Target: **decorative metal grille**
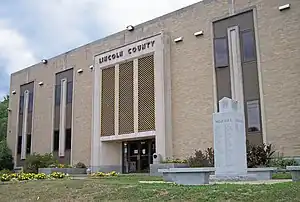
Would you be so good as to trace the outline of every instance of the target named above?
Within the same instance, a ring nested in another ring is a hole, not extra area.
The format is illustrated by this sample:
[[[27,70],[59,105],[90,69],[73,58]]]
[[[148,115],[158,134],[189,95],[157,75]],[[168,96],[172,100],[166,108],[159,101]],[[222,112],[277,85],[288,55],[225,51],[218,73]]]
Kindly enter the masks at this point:
[[[151,131],[155,130],[155,107],[154,84],[154,57],[155,56],[151,55],[139,59],[138,62],[138,115],[138,130],[139,132],[146,131]]]
[[[133,106],[134,108],[133,97],[133,61],[129,61],[131,62],[124,63],[119,65],[119,134],[124,134],[133,133],[134,131],[134,111]]]
[[[114,111],[115,99],[115,67],[111,67],[106,69],[102,70],[102,86],[101,107],[101,135],[103,136],[107,136],[114,135],[114,117],[115,109]]]

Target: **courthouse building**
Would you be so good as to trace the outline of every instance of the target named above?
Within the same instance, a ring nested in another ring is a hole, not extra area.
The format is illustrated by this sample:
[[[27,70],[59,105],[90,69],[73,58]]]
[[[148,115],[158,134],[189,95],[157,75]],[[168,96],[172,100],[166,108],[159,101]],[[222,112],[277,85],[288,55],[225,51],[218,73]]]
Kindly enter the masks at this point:
[[[272,143],[280,154],[289,157],[300,157],[300,0],[205,0],[136,26],[129,26],[122,31],[52,58],[42,60],[42,62],[11,74],[8,132],[8,142],[13,152],[16,167],[22,166],[27,155],[31,153],[53,153],[62,163],[73,164],[80,162],[104,171],[113,170],[125,172],[146,172],[153,161],[152,155],[156,153],[159,159],[172,158],[185,158],[194,153],[194,149],[204,149],[213,146],[213,135],[212,114],[218,111],[218,101],[225,96],[239,101],[245,115],[245,127],[247,138],[251,144]]]

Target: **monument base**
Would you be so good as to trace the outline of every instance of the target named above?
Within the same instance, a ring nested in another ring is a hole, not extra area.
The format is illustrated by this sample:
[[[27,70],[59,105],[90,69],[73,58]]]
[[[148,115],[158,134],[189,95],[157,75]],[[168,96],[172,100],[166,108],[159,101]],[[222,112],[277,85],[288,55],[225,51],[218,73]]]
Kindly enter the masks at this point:
[[[252,174],[236,175],[232,174],[230,175],[210,175],[210,182],[214,182],[227,181],[255,181],[259,180],[257,175],[256,174]]]

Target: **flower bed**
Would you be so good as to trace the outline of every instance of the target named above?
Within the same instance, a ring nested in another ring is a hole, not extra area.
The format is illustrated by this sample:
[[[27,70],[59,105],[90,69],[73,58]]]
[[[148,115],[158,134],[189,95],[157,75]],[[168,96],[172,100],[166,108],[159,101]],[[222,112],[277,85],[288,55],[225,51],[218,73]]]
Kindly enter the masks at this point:
[[[113,176],[117,176],[120,174],[115,171],[113,171],[108,173],[100,172],[93,173],[92,172],[91,177],[97,177],[95,178],[100,177],[106,177]]]
[[[58,172],[54,172],[49,175],[47,175],[43,173],[36,174],[34,173],[20,173],[4,174],[0,175],[0,181],[4,182],[13,181],[19,181],[36,180],[53,179],[62,179],[67,177],[69,175],[67,175],[63,173]]]

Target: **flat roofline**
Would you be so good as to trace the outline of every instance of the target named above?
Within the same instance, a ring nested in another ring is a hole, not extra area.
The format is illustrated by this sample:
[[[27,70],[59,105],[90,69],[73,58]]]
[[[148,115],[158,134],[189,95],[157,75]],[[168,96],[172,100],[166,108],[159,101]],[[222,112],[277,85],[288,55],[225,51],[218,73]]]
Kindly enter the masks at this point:
[[[170,17],[173,15],[182,13],[200,4],[208,4],[215,1],[216,0],[200,0],[197,2],[187,6],[171,12],[152,19],[148,21],[141,23],[135,26],[136,29],[155,23],[156,21],[165,20],[165,19]],[[88,43],[84,45],[79,46],[70,50],[57,55],[49,58],[45,58],[49,61],[50,60],[52,60],[60,56],[68,54],[75,51],[79,49],[90,45],[95,44],[113,37],[116,36],[120,35],[126,31],[126,29],[120,31],[109,35],[104,37]],[[42,62],[39,62],[18,71],[11,73],[11,76],[13,76],[20,73],[24,71],[28,71],[30,69],[35,67]],[[109,51],[110,50],[106,50],[105,52]]]

